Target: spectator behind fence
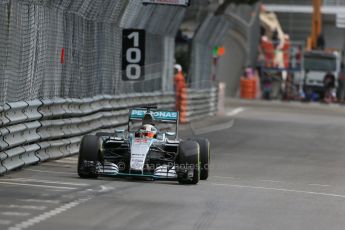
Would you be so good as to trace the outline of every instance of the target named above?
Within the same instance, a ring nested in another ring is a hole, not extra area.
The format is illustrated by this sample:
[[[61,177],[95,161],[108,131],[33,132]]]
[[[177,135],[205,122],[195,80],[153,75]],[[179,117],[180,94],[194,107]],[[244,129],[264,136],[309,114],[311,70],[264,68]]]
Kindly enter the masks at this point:
[[[174,81],[174,85],[176,97],[176,109],[177,111],[181,111],[181,97],[183,93],[183,89],[184,91],[186,87],[186,84],[184,76],[182,70],[182,66],[178,64],[175,64],[174,68],[175,72]]]
[[[341,64],[341,69],[340,74],[338,78],[338,85],[337,94],[338,100],[340,103],[344,103],[345,95],[345,82],[344,63]]]
[[[324,93],[325,91],[324,97],[324,101],[328,103],[337,101],[336,100],[336,95],[335,82],[335,78],[334,74],[330,73],[327,73],[325,76],[323,81],[324,85]]]

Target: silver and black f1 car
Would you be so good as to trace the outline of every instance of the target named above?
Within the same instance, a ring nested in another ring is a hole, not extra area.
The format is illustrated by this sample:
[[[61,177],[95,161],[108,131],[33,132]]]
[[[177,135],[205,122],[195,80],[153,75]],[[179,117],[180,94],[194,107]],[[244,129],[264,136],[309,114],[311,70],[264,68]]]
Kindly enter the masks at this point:
[[[200,180],[206,180],[208,177],[208,170],[210,158],[210,144],[207,139],[199,138],[184,141],[179,139],[178,134],[178,127],[179,113],[175,111],[163,111],[159,110],[155,107],[145,107],[141,108],[131,109],[129,115],[128,130],[117,130],[113,133],[98,133],[95,135],[88,135],[84,136],[81,142],[78,161],[78,173],[81,178],[96,178],[100,176],[129,177],[137,177],[150,178],[156,180],[175,180],[183,184],[197,184]]]

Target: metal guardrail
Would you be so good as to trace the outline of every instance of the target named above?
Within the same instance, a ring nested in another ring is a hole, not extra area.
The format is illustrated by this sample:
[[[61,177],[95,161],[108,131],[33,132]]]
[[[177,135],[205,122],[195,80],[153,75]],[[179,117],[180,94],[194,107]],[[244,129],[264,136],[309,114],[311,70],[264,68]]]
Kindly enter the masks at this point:
[[[136,92],[172,91],[175,36],[179,29],[188,8],[170,5],[169,7],[157,4],[143,5],[141,0],[66,0],[60,1],[0,0],[0,55],[0,107],[7,102],[23,101],[35,99],[63,97],[63,98],[90,97],[107,94],[112,95],[126,94]],[[121,55],[122,47],[122,30],[127,28],[138,28],[146,30],[145,71],[145,80],[141,82],[122,81]]]
[[[345,2],[342,0],[324,0],[323,3],[323,5],[328,6],[338,6],[345,7]]]
[[[207,89],[187,89],[187,102],[186,121],[184,122],[188,122],[206,117],[215,115],[217,113],[218,95],[218,88],[214,87]]]
[[[93,134],[99,131],[113,132],[115,127],[122,127],[126,125],[128,121],[128,108],[142,105],[155,104],[164,109],[175,108],[175,95],[172,93],[163,94],[159,92],[155,93],[148,93],[113,96],[108,95],[82,99],[65,99],[59,98],[53,99],[28,101],[24,102],[8,103],[0,109],[1,126],[0,131],[0,175],[15,169],[45,161],[77,154],[79,149],[79,144],[83,135],[88,134]],[[208,89],[187,89],[187,122],[209,116],[215,115],[217,111],[218,90],[215,86]]]
[[[39,100],[23,102],[8,103],[0,109],[1,126],[0,131],[0,175],[14,169],[44,161],[77,154],[79,149],[79,144],[83,135],[100,131],[107,131],[112,132],[115,127],[124,126],[128,121],[128,108],[138,106],[145,104],[156,104],[161,108],[173,108],[175,105],[175,98],[173,93],[163,94],[159,92],[155,93],[150,93],[110,96],[109,95],[83,99],[65,99],[59,98],[39,101]]]

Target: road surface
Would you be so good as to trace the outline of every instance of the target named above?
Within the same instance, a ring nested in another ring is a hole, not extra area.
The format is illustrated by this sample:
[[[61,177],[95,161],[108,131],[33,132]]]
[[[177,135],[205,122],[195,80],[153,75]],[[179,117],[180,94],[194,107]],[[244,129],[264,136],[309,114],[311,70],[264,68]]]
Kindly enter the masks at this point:
[[[227,106],[225,115],[193,124],[195,132],[211,141],[212,147],[212,161],[210,179],[193,186],[181,185],[174,182],[128,181],[124,179],[102,178],[95,180],[79,179],[76,173],[77,157],[72,157],[48,162],[10,173],[0,178],[0,229],[19,230],[25,229],[46,230],[72,229],[76,230],[95,229],[99,230],[170,229],[197,229],[268,230],[272,229],[287,230],[307,229],[320,230],[344,229],[345,221],[345,108],[302,104],[262,103],[249,103],[241,101],[230,101]],[[189,127],[185,126],[181,132],[184,137],[190,135]]]

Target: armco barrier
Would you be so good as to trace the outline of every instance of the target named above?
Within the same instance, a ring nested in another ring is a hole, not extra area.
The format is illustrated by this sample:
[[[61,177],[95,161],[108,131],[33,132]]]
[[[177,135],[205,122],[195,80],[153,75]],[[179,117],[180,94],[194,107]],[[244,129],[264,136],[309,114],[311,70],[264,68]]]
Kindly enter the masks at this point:
[[[6,107],[4,106],[0,106],[0,118],[1,116],[0,123],[0,127],[3,127],[10,122],[9,121],[5,116],[5,113],[11,108],[7,106]]]
[[[5,107],[6,111],[4,114],[7,121],[5,124],[15,124],[29,120],[28,119],[28,118],[24,112],[25,110],[29,105],[28,103],[24,102],[16,102],[14,103],[9,103],[5,104]]]
[[[69,156],[78,153],[79,144],[83,135],[93,133],[100,131],[113,132],[115,127],[125,127],[128,121],[128,108],[144,105],[157,105],[162,109],[170,109],[175,107],[175,95],[172,93],[167,94],[157,93],[147,93],[143,94],[136,94],[117,96],[99,96],[91,98],[79,99],[63,99],[59,98],[39,101],[18,102],[5,105],[0,111],[1,118],[0,139],[0,174],[3,174],[14,169],[44,161]],[[187,96],[185,109],[186,117],[182,122],[187,122],[207,116],[215,114],[217,109],[217,88],[201,89],[187,89]]]
[[[185,116],[180,119],[182,123],[188,122],[202,118],[207,116],[211,116],[216,114],[217,112],[218,94],[218,90],[216,87],[212,87],[209,89],[187,89],[186,98],[186,104],[183,108]]]
[[[44,161],[72,155],[78,153],[79,144],[83,135],[100,131],[113,132],[115,127],[122,127],[128,123],[128,108],[144,105],[157,105],[163,109],[174,108],[175,104],[175,98],[173,93],[162,94],[161,92],[153,93],[135,94],[115,96],[108,95],[82,99],[66,99],[58,98],[54,99],[38,100],[23,102],[9,103],[0,108],[0,119],[1,123],[0,132],[0,174],[3,174],[14,169]]]

